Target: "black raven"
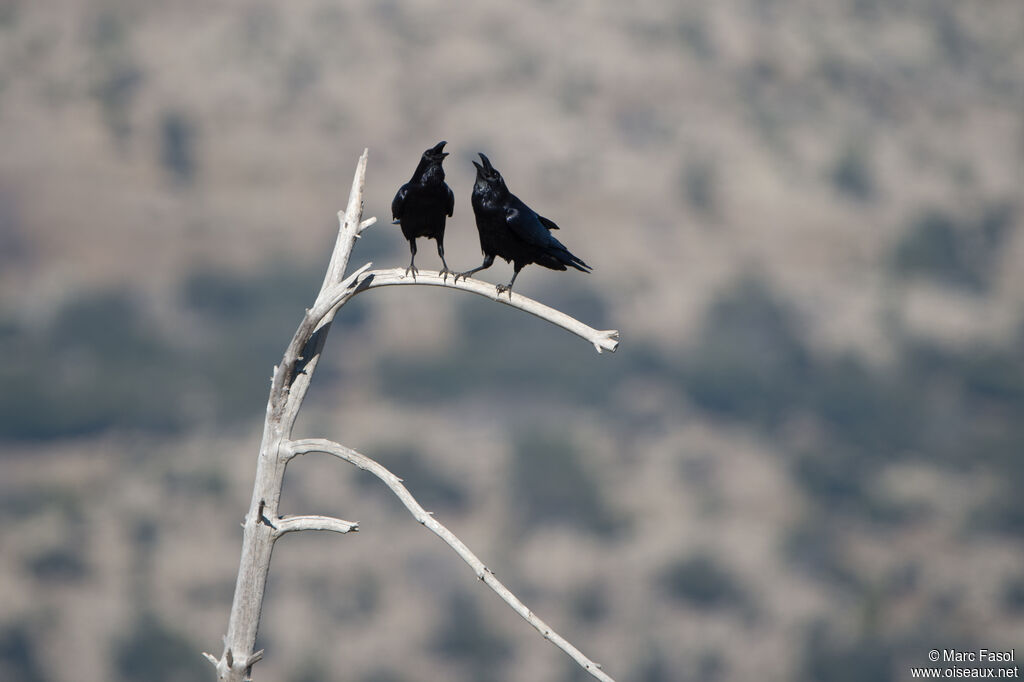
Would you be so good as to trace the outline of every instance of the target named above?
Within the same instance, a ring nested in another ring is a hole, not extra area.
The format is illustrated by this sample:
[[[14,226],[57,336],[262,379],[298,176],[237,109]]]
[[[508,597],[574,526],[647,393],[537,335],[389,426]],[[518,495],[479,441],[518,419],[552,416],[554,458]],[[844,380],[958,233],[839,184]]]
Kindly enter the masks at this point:
[[[484,260],[481,266],[456,275],[456,280],[490,267],[497,256],[514,263],[514,275],[507,285],[497,285],[498,294],[508,291],[510,296],[513,284],[520,271],[528,264],[535,263],[550,269],[564,271],[569,266],[586,273],[592,269],[549,233],[558,226],[551,220],[539,215],[509,191],[501,175],[484,154],[479,153],[483,166],[473,161],[477,171],[472,200]]]
[[[409,242],[412,258],[405,274],[412,272],[414,277],[417,272],[414,262],[417,251],[415,238],[422,237],[436,240],[438,253],[443,265],[442,274],[446,276],[450,271],[445,261],[443,242],[446,218],[453,215],[454,203],[454,194],[444,180],[445,176],[442,163],[448,153],[442,151],[447,141],[443,141],[425,151],[409,182],[399,189],[392,202],[393,223],[400,225],[404,236]]]

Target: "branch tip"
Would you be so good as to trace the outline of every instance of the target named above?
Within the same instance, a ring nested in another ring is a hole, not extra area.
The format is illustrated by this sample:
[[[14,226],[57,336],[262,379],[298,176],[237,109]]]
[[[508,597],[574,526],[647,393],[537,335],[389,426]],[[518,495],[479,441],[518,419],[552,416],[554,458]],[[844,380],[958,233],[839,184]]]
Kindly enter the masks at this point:
[[[218,659],[209,653],[203,651],[202,655],[216,668],[219,662]]]
[[[596,350],[600,354],[604,350],[608,350],[615,353],[619,344],[619,334],[618,330],[603,330],[597,332],[593,344]]]

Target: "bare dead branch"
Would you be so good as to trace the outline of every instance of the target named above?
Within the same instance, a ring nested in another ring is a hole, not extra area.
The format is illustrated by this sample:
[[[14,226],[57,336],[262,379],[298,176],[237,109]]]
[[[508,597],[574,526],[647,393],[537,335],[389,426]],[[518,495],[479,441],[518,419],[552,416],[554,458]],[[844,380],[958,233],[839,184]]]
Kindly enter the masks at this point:
[[[383,482],[403,503],[415,520],[438,536],[462,558],[480,579],[545,638],[567,654],[594,677],[605,682],[615,682],[601,668],[534,614],[509,590],[459,538],[420,505],[397,476],[376,461],[338,443],[324,439],[304,439],[282,444],[286,451],[294,456],[312,452],[321,452],[335,456],[371,473]]]
[[[339,533],[357,532],[359,528],[358,523],[331,517],[316,515],[296,515],[280,518],[274,522],[276,532],[275,536],[279,537],[289,532],[304,531],[329,531]]]
[[[259,655],[253,653],[274,542],[279,535],[272,525],[262,522],[264,518],[277,518],[279,502],[287,459],[281,452],[281,443],[289,438],[338,305],[344,297],[344,281],[340,285],[357,233],[373,224],[371,220],[362,221],[362,200],[368,151],[364,150],[356,167],[346,212],[339,215],[339,231],[324,281],[312,309],[307,312],[287,348],[280,364],[274,369],[250,506],[243,523],[243,542],[239,570],[222,654],[215,665],[220,682],[243,682],[249,679],[252,665],[259,660]]]
[[[420,270],[414,277],[405,275],[405,270],[401,268],[368,271],[359,277],[355,287],[356,293],[377,287],[408,285],[420,285],[452,288],[470,292],[527,312],[563,328],[590,342],[600,354],[604,349],[613,352],[617,349],[619,334],[617,330],[597,330],[562,312],[514,292],[499,295],[495,285],[476,279],[460,279],[457,283],[452,276],[442,276],[440,272]]]
[[[376,218],[366,221],[365,226],[361,218],[362,214],[363,190],[365,183],[366,168],[369,149],[365,149],[359,159],[351,188],[347,207],[344,212],[338,212],[339,224],[339,235],[327,269],[321,290],[326,289],[330,284],[340,281],[347,268],[348,261],[356,238],[363,230],[376,222]]]

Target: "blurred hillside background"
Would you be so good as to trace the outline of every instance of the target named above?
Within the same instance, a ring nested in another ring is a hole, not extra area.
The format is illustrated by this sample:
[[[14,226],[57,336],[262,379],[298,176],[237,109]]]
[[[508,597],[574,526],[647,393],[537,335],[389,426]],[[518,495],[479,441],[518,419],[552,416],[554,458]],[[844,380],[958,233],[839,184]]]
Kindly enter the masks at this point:
[[[561,239],[596,269],[591,276],[527,268],[515,288],[597,327],[622,330],[622,348],[611,357],[541,321],[458,291],[376,290],[349,304],[337,320],[296,435],[332,437],[387,464],[541,616],[621,681],[902,681],[933,647],[1007,647],[1024,643],[1024,16],[1018,2],[819,0],[441,2],[0,0],[0,679],[16,682],[212,680],[201,650],[221,653],[270,374],[321,280],[359,152],[370,148],[366,213],[380,220],[357,245],[352,265],[405,266],[408,246],[390,220],[390,200],[425,148],[448,139],[447,178],[458,196],[445,247],[456,270],[481,262],[469,198],[475,152],[486,152],[520,197],[562,226]],[[579,681],[584,675],[494,597],[374,479],[352,468],[310,455],[289,467],[282,510],[359,520],[357,536],[291,535],[276,548],[262,623],[256,679],[288,682]],[[437,268],[433,244],[420,245],[420,268]],[[502,263],[481,275],[504,283],[512,270]]]

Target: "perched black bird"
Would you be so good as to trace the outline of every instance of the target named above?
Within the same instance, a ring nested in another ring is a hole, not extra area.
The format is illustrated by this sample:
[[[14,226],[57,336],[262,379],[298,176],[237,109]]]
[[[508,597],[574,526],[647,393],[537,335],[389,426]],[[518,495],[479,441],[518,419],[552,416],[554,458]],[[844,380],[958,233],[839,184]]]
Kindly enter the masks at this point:
[[[442,275],[450,272],[445,261],[443,242],[446,218],[453,215],[454,203],[454,194],[444,180],[445,176],[442,163],[448,153],[442,151],[447,141],[443,141],[425,151],[411,179],[399,189],[392,202],[393,224],[399,224],[404,236],[409,242],[412,257],[406,273],[412,272],[414,276],[417,272],[414,262],[417,251],[415,238],[422,237],[436,240],[438,253],[443,265]]]
[[[569,266],[586,273],[592,268],[574,255],[562,244],[550,234],[550,230],[559,229],[553,221],[539,215],[509,191],[501,175],[484,154],[479,153],[483,166],[473,161],[477,171],[472,200],[484,260],[481,266],[456,275],[456,280],[490,267],[497,256],[514,263],[514,274],[508,285],[497,285],[498,293],[510,292],[520,270],[530,263],[536,263],[550,269],[564,271]]]

